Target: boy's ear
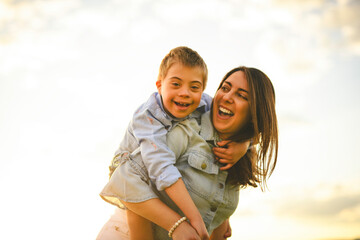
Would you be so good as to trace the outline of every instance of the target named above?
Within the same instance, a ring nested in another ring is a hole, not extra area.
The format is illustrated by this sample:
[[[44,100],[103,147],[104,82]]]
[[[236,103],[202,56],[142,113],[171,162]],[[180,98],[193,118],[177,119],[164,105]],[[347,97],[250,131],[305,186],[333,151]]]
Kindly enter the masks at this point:
[[[156,86],[158,90],[159,93],[161,93],[161,83],[162,81],[161,80],[157,80],[156,82]]]

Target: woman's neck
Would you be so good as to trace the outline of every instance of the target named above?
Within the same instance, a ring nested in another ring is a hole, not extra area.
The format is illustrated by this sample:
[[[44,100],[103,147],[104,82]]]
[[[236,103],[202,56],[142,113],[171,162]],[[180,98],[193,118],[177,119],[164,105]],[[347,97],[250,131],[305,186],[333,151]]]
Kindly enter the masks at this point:
[[[230,139],[231,135],[229,134],[223,134],[219,132],[217,132],[218,136],[221,140],[226,140]]]

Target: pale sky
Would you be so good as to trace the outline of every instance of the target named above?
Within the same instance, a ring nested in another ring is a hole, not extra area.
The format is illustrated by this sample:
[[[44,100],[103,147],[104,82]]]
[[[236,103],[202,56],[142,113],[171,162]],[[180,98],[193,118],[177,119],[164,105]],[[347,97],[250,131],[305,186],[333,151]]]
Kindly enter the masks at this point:
[[[233,239],[260,240],[306,240],[353,239],[360,236],[360,160],[358,153],[360,130],[360,94],[360,1],[352,0],[272,0],[215,0],[187,1],[61,0],[0,0],[0,189],[2,194],[0,208],[0,239],[93,239],[115,209],[100,198],[98,194],[107,181],[109,164],[134,110],[153,92],[160,62],[170,49],[184,45],[196,50],[205,60],[209,69],[209,78],[206,93],[213,95],[222,77],[232,68],[241,65],[259,68],[269,76],[275,87],[280,139],[278,164],[269,182],[269,191],[262,193],[258,188],[241,191],[238,209],[231,219]]]

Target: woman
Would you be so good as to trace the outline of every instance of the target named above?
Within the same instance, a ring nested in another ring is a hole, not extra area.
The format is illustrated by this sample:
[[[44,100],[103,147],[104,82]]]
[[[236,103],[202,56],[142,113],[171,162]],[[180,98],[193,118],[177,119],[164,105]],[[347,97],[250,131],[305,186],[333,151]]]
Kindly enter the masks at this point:
[[[274,89],[269,78],[260,70],[253,68],[240,67],[232,70],[225,75],[215,95],[211,112],[203,115],[201,121],[201,126],[194,120],[186,120],[168,133],[168,144],[178,159],[176,165],[181,173],[186,186],[201,214],[212,239],[223,239],[230,234],[228,219],[234,212],[238,204],[239,188],[244,188],[249,185],[255,187],[260,183],[261,187],[266,186],[266,180],[271,174],[276,164],[278,144],[277,123],[275,108],[275,96]],[[170,228],[173,239],[200,239],[195,230],[185,221],[178,222],[182,217],[182,213],[176,206],[163,192],[157,192],[148,180],[146,174],[140,172],[142,179],[137,185],[144,185],[140,188],[149,190],[145,193],[153,192],[153,197],[144,202],[138,203],[122,202],[127,208],[157,224],[154,228],[155,239],[169,239],[167,235]],[[208,143],[214,144],[220,140],[244,141],[251,139],[252,145],[243,158],[227,171],[220,171],[221,163],[215,161]],[[118,201],[117,194],[117,189],[125,186],[117,186],[118,178],[124,170],[120,167],[116,169],[103,196],[114,199],[114,205]],[[137,155],[132,155],[130,159],[137,163]]]

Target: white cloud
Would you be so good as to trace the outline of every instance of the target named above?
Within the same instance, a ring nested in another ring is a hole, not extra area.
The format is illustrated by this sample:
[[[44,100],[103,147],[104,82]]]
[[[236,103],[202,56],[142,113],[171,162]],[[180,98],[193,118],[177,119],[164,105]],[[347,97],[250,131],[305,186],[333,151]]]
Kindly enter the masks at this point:
[[[166,21],[172,24],[180,24],[195,23],[202,19],[220,19],[228,17],[232,13],[231,5],[226,2],[222,2],[218,0],[204,1],[188,1],[168,2],[165,1],[154,3],[154,15],[159,17],[162,21]]]
[[[288,199],[286,203],[276,204],[275,211],[278,216],[290,217],[292,218],[315,219],[322,221],[326,221],[334,223],[349,222],[360,224],[360,220],[359,216],[355,217],[356,213],[359,209],[360,195],[360,190],[356,187],[349,187],[340,185],[322,184],[317,183],[313,188],[306,187],[304,186],[299,188],[295,191],[294,189],[283,190],[282,194],[278,192],[277,198],[281,198]],[[273,198],[274,202],[281,203]]]
[[[360,10],[360,1],[339,1],[340,5],[333,6],[324,13],[324,19],[323,26],[333,31],[337,31],[338,30],[341,35],[341,42],[338,44],[342,47],[353,53],[360,54],[360,18],[359,14]]]
[[[80,1],[76,0],[66,0],[62,1],[58,0],[52,1],[45,1],[38,0],[34,1],[7,1],[0,3],[0,13],[4,12],[6,14],[0,14],[0,35],[0,43],[8,43],[16,39],[29,32],[33,33],[45,31],[50,27],[54,19],[58,18],[63,15],[79,6]]]
[[[360,16],[359,18],[360,5],[359,1],[346,0],[330,1],[323,0],[311,1],[294,1],[274,0],[275,6],[279,6],[293,13],[298,20],[296,26],[306,25],[308,29],[305,29],[312,32],[320,42],[321,46],[329,49],[335,51],[336,48],[340,48],[351,53],[360,54]]]

